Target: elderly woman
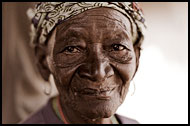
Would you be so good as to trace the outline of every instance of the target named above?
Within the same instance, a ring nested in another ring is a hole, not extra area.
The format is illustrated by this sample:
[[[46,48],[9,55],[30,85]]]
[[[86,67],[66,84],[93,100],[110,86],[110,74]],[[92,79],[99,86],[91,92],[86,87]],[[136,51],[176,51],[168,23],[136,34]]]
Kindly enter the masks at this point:
[[[47,105],[42,108],[25,121],[22,123],[42,123],[46,124],[50,123],[69,124],[114,124],[121,123],[119,124],[139,123],[132,119],[121,116],[115,113],[118,108],[123,102],[126,96],[131,80],[133,79],[138,68],[141,46],[144,36],[145,21],[143,15],[142,10],[137,3],[125,2],[46,2],[37,4],[32,21],[32,40],[34,47],[37,61],[37,65],[42,76],[47,82],[52,74],[59,93],[59,96],[52,98],[48,101]]]

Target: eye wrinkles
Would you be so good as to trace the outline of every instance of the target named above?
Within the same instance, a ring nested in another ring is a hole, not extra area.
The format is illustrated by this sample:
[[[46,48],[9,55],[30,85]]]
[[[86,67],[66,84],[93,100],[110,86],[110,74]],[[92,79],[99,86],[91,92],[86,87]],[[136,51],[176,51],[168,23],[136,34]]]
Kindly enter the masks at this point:
[[[81,63],[87,59],[87,58],[91,58],[94,57],[90,54],[97,54],[97,56],[98,58],[100,54],[109,59],[111,60],[109,61],[114,61],[120,63],[129,63],[132,58],[133,58],[131,54],[132,53],[126,46],[119,43],[115,44],[112,44],[108,45],[104,48],[100,42],[99,44],[101,45],[97,48],[90,48],[95,46],[91,45],[90,47],[82,48],[79,46],[72,46],[74,45],[68,46],[62,49],[62,51],[58,52],[56,55],[57,59],[60,59],[56,61],[61,65],[58,65],[64,67],[68,66],[68,67],[73,65]],[[97,43],[92,43],[95,44]]]
[[[63,31],[58,30],[56,38],[55,50],[58,50],[54,53],[57,58],[57,62],[63,66],[67,66],[74,65],[81,63],[90,56],[90,52],[94,53],[99,50],[100,52],[97,53],[101,53],[106,57],[112,61],[120,63],[129,63],[133,56],[133,55],[130,54],[133,52],[133,45],[131,39],[131,34],[125,29],[116,23],[108,21],[106,22],[102,20],[93,20],[93,22],[90,21],[92,20],[87,20],[90,22],[86,24],[85,26],[83,21],[82,25],[78,23],[68,27],[65,31]],[[92,48],[94,43],[98,43],[102,46],[99,46],[98,50],[93,50]],[[63,30],[63,28],[59,28],[61,29]]]
[[[78,51],[75,49],[80,48],[85,49],[87,45],[87,44],[98,43],[102,43],[103,46],[110,46],[110,48],[114,44],[120,45],[124,47],[128,50],[131,51],[130,46],[130,41],[128,35],[127,36],[126,32],[113,31],[105,32],[100,33],[100,35],[96,40],[92,40],[91,36],[90,36],[84,32],[86,30],[79,28],[80,29],[76,28],[75,29],[71,29],[67,30],[66,34],[62,36],[62,37],[57,40],[57,43],[61,43],[62,44],[58,44],[64,48],[68,48],[76,50],[73,52]],[[63,49],[60,50],[63,51]],[[104,35],[101,35],[102,34]]]

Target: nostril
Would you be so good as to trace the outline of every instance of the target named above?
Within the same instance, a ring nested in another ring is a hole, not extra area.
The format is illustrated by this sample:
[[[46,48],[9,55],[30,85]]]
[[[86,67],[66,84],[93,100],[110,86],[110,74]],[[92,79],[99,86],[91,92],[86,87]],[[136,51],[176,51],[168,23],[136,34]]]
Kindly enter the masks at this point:
[[[80,66],[78,70],[78,74],[80,78],[87,79],[92,81],[96,81],[99,82],[103,81],[107,78],[112,77],[110,76],[114,75],[114,72],[111,66],[109,65],[103,64],[99,67],[94,66],[93,68],[88,67],[90,66],[84,65]]]
[[[93,79],[90,69],[88,65],[81,65],[78,70],[78,74],[80,78],[89,79],[89,80],[93,80]]]
[[[107,78],[112,77],[110,76],[114,75],[114,72],[111,66],[109,65],[105,68],[105,72],[107,76]]]
[[[82,71],[78,72],[78,73],[80,77],[80,78],[87,79],[93,81],[102,81],[102,78],[100,74],[96,72],[94,73],[89,72],[85,71]]]
[[[90,74],[86,72],[82,71],[78,72],[78,73],[81,79],[82,78],[88,79],[94,81],[95,81],[94,77]]]
[[[106,70],[100,69],[96,67],[89,68],[88,66],[81,66],[78,70],[78,74],[80,78],[88,79],[92,81],[102,81],[105,77],[105,71]]]

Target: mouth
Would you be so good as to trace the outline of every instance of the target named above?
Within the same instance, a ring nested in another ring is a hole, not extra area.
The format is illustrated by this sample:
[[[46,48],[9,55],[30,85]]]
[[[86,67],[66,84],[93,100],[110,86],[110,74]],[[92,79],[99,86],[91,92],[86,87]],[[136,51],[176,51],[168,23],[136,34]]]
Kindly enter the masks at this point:
[[[110,100],[111,98],[112,92],[117,88],[115,87],[113,88],[109,89],[111,88],[105,89],[101,89],[97,90],[99,89],[87,88],[83,89],[80,91],[78,91],[78,94],[82,95],[82,96],[91,98],[95,98],[99,100]]]

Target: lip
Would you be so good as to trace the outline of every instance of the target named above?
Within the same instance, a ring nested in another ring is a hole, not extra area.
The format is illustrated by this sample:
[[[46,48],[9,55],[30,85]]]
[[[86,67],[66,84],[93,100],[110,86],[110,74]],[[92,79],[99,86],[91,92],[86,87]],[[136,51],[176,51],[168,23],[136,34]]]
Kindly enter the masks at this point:
[[[79,92],[78,93],[83,96],[87,98],[95,98],[99,100],[110,100],[111,98],[112,93],[116,88],[115,86],[114,88],[105,90],[99,90],[91,88],[86,88],[84,89]]]

